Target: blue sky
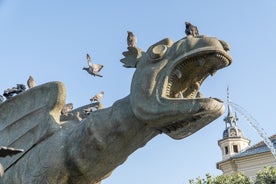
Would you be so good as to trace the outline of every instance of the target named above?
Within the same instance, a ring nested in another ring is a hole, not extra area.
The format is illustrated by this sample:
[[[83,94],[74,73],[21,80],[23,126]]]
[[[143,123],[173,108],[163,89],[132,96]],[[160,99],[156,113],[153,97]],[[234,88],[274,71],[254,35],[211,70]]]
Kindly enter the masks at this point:
[[[185,21],[189,21],[197,26],[200,34],[217,37],[230,43],[233,62],[231,66],[217,72],[214,77],[209,77],[201,87],[201,91],[205,97],[211,96],[226,100],[226,89],[229,85],[231,100],[246,109],[258,122],[268,135],[275,134],[275,104],[276,78],[275,74],[276,62],[276,23],[276,1],[271,0],[263,1],[248,0],[238,1],[223,1],[219,0],[207,1],[168,1],[156,0],[148,1],[144,0],[136,1],[98,1],[84,0],[80,1],[28,0],[24,1],[16,0],[0,0],[0,62],[1,66],[0,79],[0,90],[4,90],[20,83],[26,84],[29,74],[33,76],[38,84],[54,81],[62,81],[67,87],[67,102],[72,102],[77,107],[88,104],[91,97],[99,91],[105,91],[103,103],[106,107],[111,106],[115,101],[128,95],[134,69],[125,69],[119,61],[122,57],[122,52],[126,50],[126,42],[127,30],[132,30],[138,38],[137,46],[145,50],[151,45],[164,38],[168,37],[175,41],[184,37]],[[209,173],[217,175],[222,173],[216,169],[216,162],[221,161],[221,153],[216,141],[222,138],[224,127],[223,116],[206,127],[185,139],[176,141],[165,135],[159,135],[152,140],[144,147],[133,153],[124,164],[118,167],[108,179],[104,180],[102,184],[139,184],[143,183],[174,184],[187,184],[189,179]],[[103,64],[103,78],[97,78],[90,76],[82,69],[86,64],[86,53],[90,54],[93,62]],[[262,140],[254,130],[238,113],[240,127],[247,138],[251,139],[253,144]]]

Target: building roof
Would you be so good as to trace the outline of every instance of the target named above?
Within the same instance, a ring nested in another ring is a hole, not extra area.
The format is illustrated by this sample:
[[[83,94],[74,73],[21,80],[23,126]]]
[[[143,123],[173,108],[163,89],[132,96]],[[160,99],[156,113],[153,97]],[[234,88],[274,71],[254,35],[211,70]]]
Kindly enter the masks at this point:
[[[233,156],[228,159],[238,158],[246,156],[258,154],[266,152],[269,152],[270,150],[264,142],[265,141],[262,141],[258,143],[252,146],[251,146],[243,151],[234,155],[235,156]],[[273,135],[269,137],[269,138],[273,144],[275,150],[276,148],[276,134]]]

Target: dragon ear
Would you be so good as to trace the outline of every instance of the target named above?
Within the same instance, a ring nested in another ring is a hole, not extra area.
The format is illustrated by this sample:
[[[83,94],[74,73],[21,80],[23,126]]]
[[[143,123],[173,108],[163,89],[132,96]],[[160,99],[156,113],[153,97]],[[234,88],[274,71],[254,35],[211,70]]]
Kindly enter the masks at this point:
[[[123,66],[127,68],[136,68],[136,66],[139,60],[139,59],[146,53],[139,48],[135,47],[127,47],[128,51],[126,51],[122,53],[125,57],[124,58],[120,60],[124,65]]]

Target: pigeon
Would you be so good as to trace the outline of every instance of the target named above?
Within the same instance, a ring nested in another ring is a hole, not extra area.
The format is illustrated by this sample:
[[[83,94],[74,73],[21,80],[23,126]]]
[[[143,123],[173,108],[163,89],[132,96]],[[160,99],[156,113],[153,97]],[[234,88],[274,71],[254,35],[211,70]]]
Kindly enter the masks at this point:
[[[12,87],[11,89],[9,88],[5,90],[4,91],[3,95],[6,99],[10,99],[10,98],[14,96],[12,95],[18,94],[26,90],[26,86],[23,84],[17,84],[17,85],[16,87]]]
[[[102,99],[104,95],[104,92],[102,91],[98,93],[97,94],[89,100],[92,102],[95,101],[97,102],[100,102]]]
[[[89,115],[93,110],[94,106],[93,106],[83,109],[83,112],[87,115]]]
[[[0,146],[0,157],[12,156],[16,154],[20,153],[24,151],[23,149],[17,149],[10,147]],[[3,177],[4,173],[4,169],[5,170],[3,166],[2,165],[1,163],[0,166],[0,177]]]
[[[0,157],[2,157],[11,156],[19,153],[25,151],[21,149],[17,149],[10,147],[0,146]]]
[[[62,109],[61,114],[67,116],[69,111],[71,111],[73,108],[73,104],[72,103],[68,103],[67,105],[66,103]]]
[[[194,37],[199,35],[199,33],[197,27],[193,25],[189,22],[185,22],[186,27],[185,32],[187,36],[190,35],[192,35]]]
[[[94,76],[103,77],[103,76],[99,74],[100,71],[103,67],[104,66],[100,64],[96,64],[92,63],[91,58],[89,54],[87,54],[87,59],[88,67],[83,67],[83,70],[85,70],[90,74]]]
[[[27,79],[27,84],[29,88],[33,88],[36,84],[35,81],[32,76],[29,76],[28,81]]]
[[[137,38],[136,37],[133,33],[134,32],[128,31],[127,32],[128,34],[127,39],[127,43],[128,47],[136,47]]]
[[[75,115],[78,121],[80,122],[82,119],[80,116],[80,112],[78,110]]]

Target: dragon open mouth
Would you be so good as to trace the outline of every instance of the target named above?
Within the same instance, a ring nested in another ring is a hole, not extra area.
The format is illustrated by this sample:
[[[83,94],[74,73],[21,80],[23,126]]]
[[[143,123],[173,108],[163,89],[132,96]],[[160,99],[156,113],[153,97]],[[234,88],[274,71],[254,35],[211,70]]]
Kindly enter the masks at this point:
[[[216,71],[227,66],[231,63],[231,59],[226,54],[215,51],[207,53],[206,52],[196,56],[192,56],[181,59],[173,66],[168,78],[164,85],[165,89],[163,94],[164,98],[177,100],[186,99],[194,99],[203,98],[201,93],[199,91],[200,87],[203,82],[209,75],[213,75]],[[205,115],[198,113],[197,115],[193,116],[189,119],[181,120],[173,122],[168,125],[161,128],[161,132],[165,133],[175,139],[180,139],[187,136],[191,134],[196,130],[200,129],[203,125],[200,123],[193,123],[201,120],[200,119]],[[221,100],[215,99],[221,103]]]
[[[200,87],[203,82],[209,75],[213,75],[216,71],[230,64],[229,58],[222,54],[218,52],[213,53],[203,54],[182,59],[174,66],[169,75],[168,80],[165,87],[166,88],[165,95],[168,98],[178,98],[182,99],[184,98],[189,99],[200,98],[201,94],[199,91]]]

